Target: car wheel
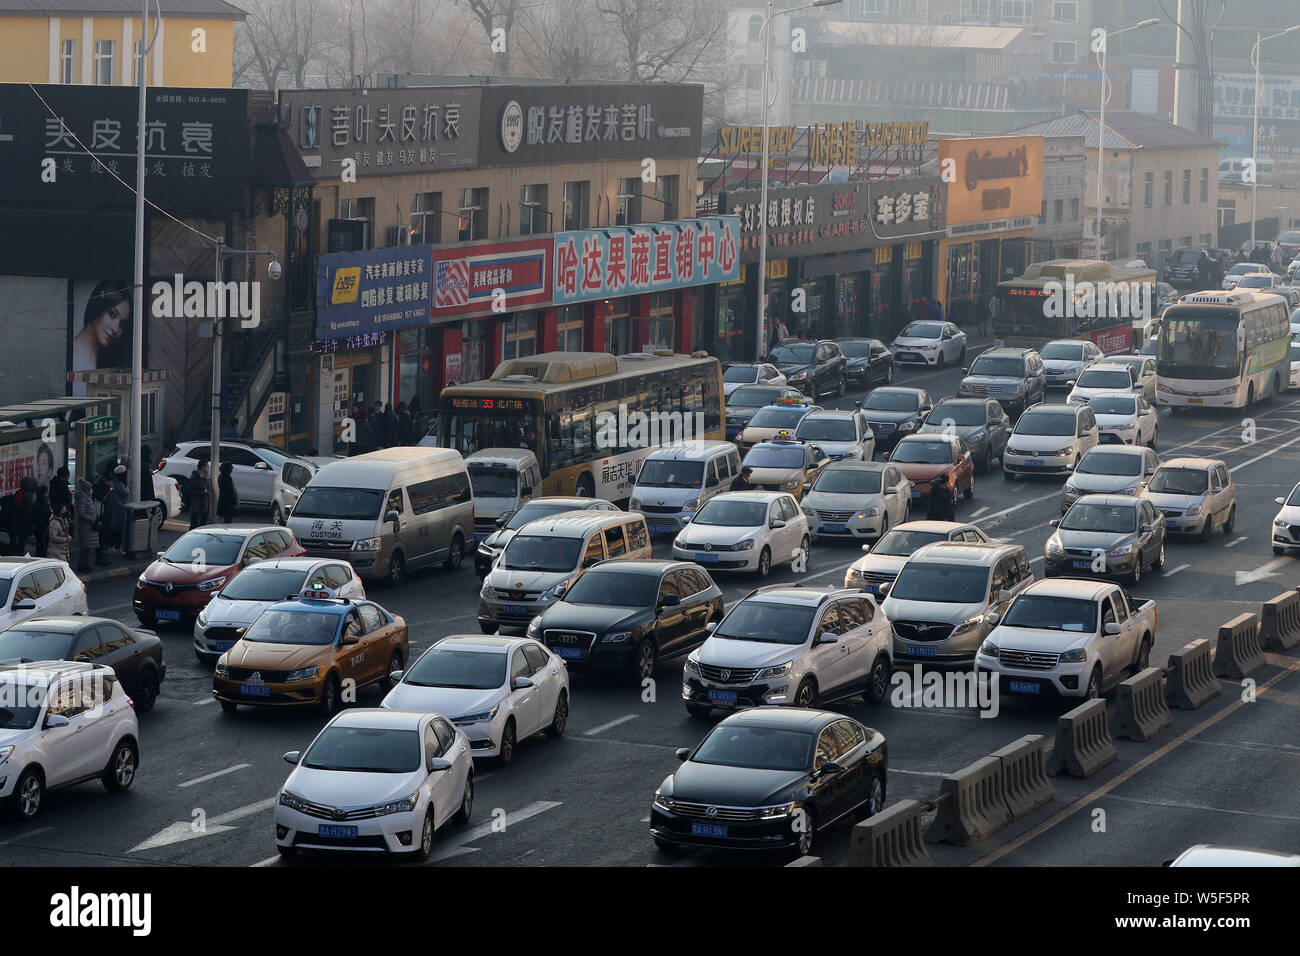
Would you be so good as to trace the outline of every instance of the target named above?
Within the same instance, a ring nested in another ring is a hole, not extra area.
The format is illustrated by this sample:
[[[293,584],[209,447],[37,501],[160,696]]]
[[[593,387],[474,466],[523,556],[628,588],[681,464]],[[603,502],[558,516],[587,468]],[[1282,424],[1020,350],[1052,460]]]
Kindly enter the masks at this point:
[[[421,829],[420,844],[414,855],[417,861],[425,862],[430,858],[433,848],[435,831],[433,810],[431,806],[426,813]]]
[[[653,678],[657,664],[657,653],[655,645],[650,639],[643,639],[637,647],[634,676],[638,683]]]
[[[765,578],[770,574],[771,566],[771,553],[769,547],[764,546],[760,554],[758,565],[756,573],[761,578]]]
[[[1135,676],[1140,673],[1148,667],[1150,663],[1151,642],[1148,638],[1144,637],[1141,642],[1135,659],[1129,671],[1130,676]]]
[[[964,365],[967,353],[967,349],[965,345],[963,345],[959,353],[957,363],[959,365]]]
[[[1003,469],[1004,479],[1010,481],[1018,481],[1019,475],[1008,470],[1003,461]]]
[[[486,635],[496,634],[498,630],[497,624],[479,621],[480,631]]]
[[[866,698],[872,703],[881,703],[887,695],[890,681],[890,663],[888,657],[884,654],[880,654],[873,663],[869,678]]]
[[[1205,520],[1204,524],[1201,529],[1198,536],[1200,541],[1207,541],[1212,533],[1213,527],[1213,519],[1212,514],[1207,514]]]
[[[577,497],[590,498],[594,497],[594,482],[591,475],[585,473],[578,478],[575,488],[575,494]]]
[[[881,812],[885,804],[885,787],[884,782],[878,774],[873,774],[870,780],[867,798],[857,811],[856,815],[859,820],[865,820]]]
[[[946,359],[944,349],[940,346],[936,360],[936,368],[941,369],[945,367],[946,363]]]
[[[153,707],[159,694],[159,680],[157,671],[151,667],[147,667],[141,670],[137,695],[133,698],[136,712],[149,712]]]
[[[1273,546],[1272,551],[1277,557],[1286,553],[1286,549],[1282,547],[1277,546]]]
[[[1151,438],[1147,446],[1156,451],[1158,444],[1158,427],[1155,427],[1152,432]]]
[[[805,678],[800,684],[797,690],[793,704],[794,707],[811,708],[816,702],[817,695],[815,683],[809,678]]]
[[[842,371],[838,378],[838,383],[836,393],[837,397],[842,398],[847,394],[847,381],[846,376]]]
[[[1223,526],[1223,528],[1225,535],[1229,535],[1233,533],[1235,520],[1235,504],[1230,509],[1228,517]]]
[[[1102,677],[1100,667],[1096,667],[1092,672],[1085,690],[1085,700],[1099,699],[1102,695]]]
[[[472,769],[467,775],[466,782],[461,804],[455,816],[455,821],[460,824],[468,824],[471,818],[474,799],[474,775]]]
[[[696,718],[705,718],[710,715],[712,708],[705,704],[687,702],[686,707],[687,711],[690,716]]]
[[[802,857],[811,855],[813,849],[816,826],[814,815],[810,810],[802,809],[793,818],[792,824],[797,830],[796,855]]]
[[[657,836],[653,837],[656,848],[663,853],[671,855],[678,855],[684,850],[681,846]]]
[[[385,579],[385,583],[392,588],[398,587],[403,583],[405,576],[405,566],[403,553],[399,550],[393,552],[390,562],[388,573]]]
[[[157,622],[154,614],[147,612],[136,612],[136,616],[139,623],[143,627],[151,629],[156,627]]]
[[[509,717],[503,729],[498,755],[498,763],[502,766],[508,766],[514,758],[516,743],[516,732],[514,719]]]
[[[321,714],[327,718],[331,716],[338,710],[340,705],[339,694],[339,679],[332,674],[326,678],[321,690],[318,705]]]
[[[464,540],[460,533],[456,533],[453,537],[450,547],[448,556],[443,564],[443,568],[448,571],[455,571],[459,569],[463,561],[465,553]]]
[[[287,859],[291,859],[297,857],[297,848],[292,846],[285,846],[277,845],[276,848],[280,857]]]
[[[238,706],[236,703],[228,701],[219,701],[223,714],[234,714],[236,711]]]
[[[1165,550],[1165,543],[1162,541],[1156,561],[1152,564],[1152,570],[1157,573],[1162,571],[1165,565],[1165,559],[1166,555]]]
[[[394,650],[390,657],[387,668],[381,682],[382,690],[389,691],[396,685],[390,675],[396,671],[402,670],[403,666],[403,659],[400,651]]]
[[[807,563],[811,557],[811,540],[809,535],[805,534],[802,539],[800,546],[804,554],[805,566],[805,570]]]
[[[122,739],[116,746],[101,777],[102,782],[106,789],[112,792],[123,792],[129,789],[133,783],[138,765],[138,752],[135,744],[127,739]]]
[[[20,775],[11,798],[11,813],[18,821],[27,822],[34,820],[39,814],[43,806],[45,791],[44,781],[39,771],[33,768],[28,768]]]
[[[992,463],[994,457],[991,442],[985,446],[984,451],[982,456],[976,458],[976,470],[982,474],[986,474],[990,472]]]
[[[273,506],[272,511],[272,517],[273,521],[276,525],[283,526],[286,522],[280,505],[277,501]]]
[[[969,500],[973,498],[975,489],[975,480],[972,473],[969,484],[963,493],[964,497]]]
[[[882,518],[881,528],[879,533],[879,537],[882,538],[889,532],[889,518],[887,510],[883,515]]]
[[[1246,402],[1247,407],[1255,403],[1255,387],[1253,382],[1249,384]]]
[[[886,372],[884,380],[886,384],[892,383],[894,376],[894,367],[891,363],[886,369]]]
[[[559,694],[551,723],[545,732],[551,737],[559,737],[564,735],[569,715],[569,708],[567,692],[562,690]]]
[[[1130,576],[1130,581],[1133,586],[1137,586],[1140,582],[1142,578],[1143,564],[1144,558],[1140,551],[1136,556],[1133,572]]]

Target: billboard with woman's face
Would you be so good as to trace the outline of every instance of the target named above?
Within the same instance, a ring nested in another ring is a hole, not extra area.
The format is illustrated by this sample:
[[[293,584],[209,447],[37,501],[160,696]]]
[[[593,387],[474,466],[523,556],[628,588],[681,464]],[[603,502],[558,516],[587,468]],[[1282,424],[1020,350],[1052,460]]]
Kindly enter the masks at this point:
[[[73,280],[73,296],[69,332],[71,347],[70,371],[87,371],[103,369],[130,369],[132,364],[133,295],[130,281],[125,279],[87,280]],[[86,394],[84,383],[74,383],[74,395]]]

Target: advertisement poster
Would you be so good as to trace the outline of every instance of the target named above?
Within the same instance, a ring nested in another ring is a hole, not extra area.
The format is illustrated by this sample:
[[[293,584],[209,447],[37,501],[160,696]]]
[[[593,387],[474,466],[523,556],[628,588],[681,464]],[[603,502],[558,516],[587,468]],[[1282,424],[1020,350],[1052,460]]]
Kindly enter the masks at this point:
[[[70,371],[91,371],[103,369],[130,368],[132,364],[132,346],[133,298],[130,279],[88,280],[77,279],[73,284],[73,303],[69,332],[71,350]],[[85,396],[86,385],[74,382],[74,395]]]
[[[0,445],[0,497],[9,495],[18,491],[24,477],[34,477],[38,485],[48,486],[56,470],[66,462],[66,435],[57,435],[55,442],[47,443],[38,438],[7,445]]]
[[[445,355],[445,383],[447,386],[461,384],[462,362],[462,355],[459,353],[453,353]]]

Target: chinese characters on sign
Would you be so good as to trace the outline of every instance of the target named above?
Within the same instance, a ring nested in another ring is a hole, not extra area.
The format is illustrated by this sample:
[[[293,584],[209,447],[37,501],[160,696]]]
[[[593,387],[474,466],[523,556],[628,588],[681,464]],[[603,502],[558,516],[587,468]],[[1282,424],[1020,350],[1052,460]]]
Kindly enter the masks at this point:
[[[432,246],[410,246],[319,256],[317,328],[317,339],[351,339],[365,334],[428,324],[429,319],[432,263]]]
[[[529,146],[561,142],[569,145],[601,141],[610,142],[619,140],[626,142],[651,140],[654,124],[651,107],[643,104],[627,103],[621,104],[609,103],[605,105],[528,106],[526,110],[525,141]]]
[[[512,311],[523,306],[549,304],[549,261],[551,244],[549,239],[487,244],[463,249],[440,251],[435,255],[433,310],[441,314],[487,313],[493,309],[498,290],[504,293],[504,310]]]
[[[311,354],[333,353],[342,350],[373,347],[385,344],[387,340],[387,332],[370,332],[358,335],[348,336],[340,338],[314,340],[309,347]]]
[[[816,167],[843,165],[851,165],[856,161],[857,135],[856,123],[850,121],[821,125],[816,125],[811,128],[808,152],[810,165]]]
[[[930,216],[931,191],[920,191],[913,193],[904,191],[896,194],[876,197],[875,219],[882,224],[900,224],[910,222],[927,222]]]
[[[554,302],[558,305],[707,284],[736,278],[739,270],[739,222],[734,216],[657,223],[609,229],[559,233],[555,236]]]

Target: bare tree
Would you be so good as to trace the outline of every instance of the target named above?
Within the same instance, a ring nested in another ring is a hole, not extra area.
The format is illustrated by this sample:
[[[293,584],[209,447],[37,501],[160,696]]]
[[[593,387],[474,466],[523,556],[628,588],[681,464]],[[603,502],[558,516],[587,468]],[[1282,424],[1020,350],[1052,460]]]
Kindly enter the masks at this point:
[[[708,0],[594,0],[594,8],[620,40],[620,79],[635,81],[682,81],[690,77],[702,63],[724,60],[726,10]]]
[[[514,40],[514,31],[517,17],[523,6],[522,0],[468,0],[468,5],[471,12],[481,25],[490,44],[494,41],[493,31],[498,28],[504,29],[505,44],[500,50],[493,53],[493,73],[497,76],[510,76],[511,50]]]
[[[522,64],[530,75],[543,78],[584,80],[605,80],[613,78],[617,73],[618,65],[607,41],[607,25],[596,16],[588,0],[566,0],[561,3],[552,3],[529,9],[527,17],[521,17],[515,29],[516,70]]]
[[[300,88],[305,85],[310,66],[317,66],[328,46],[332,0],[252,0],[246,3],[248,17],[238,28],[236,38],[235,83],[259,81],[264,88],[275,88],[283,78]]]

